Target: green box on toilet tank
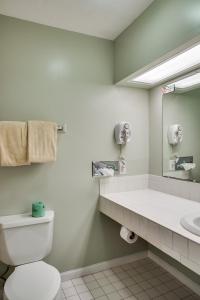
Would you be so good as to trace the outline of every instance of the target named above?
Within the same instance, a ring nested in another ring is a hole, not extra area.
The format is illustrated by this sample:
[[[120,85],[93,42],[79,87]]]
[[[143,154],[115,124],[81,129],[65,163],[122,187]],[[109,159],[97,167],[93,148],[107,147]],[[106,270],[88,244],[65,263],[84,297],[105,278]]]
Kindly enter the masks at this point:
[[[45,214],[45,204],[43,202],[39,201],[32,203],[32,217],[43,217]]]

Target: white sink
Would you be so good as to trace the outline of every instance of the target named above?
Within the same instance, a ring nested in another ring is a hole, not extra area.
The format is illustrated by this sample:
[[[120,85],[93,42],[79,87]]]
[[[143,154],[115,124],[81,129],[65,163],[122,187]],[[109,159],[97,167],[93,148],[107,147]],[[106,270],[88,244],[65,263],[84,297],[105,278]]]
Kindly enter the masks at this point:
[[[180,222],[183,227],[190,232],[196,235],[200,236],[200,212],[196,213],[195,213],[188,215],[184,216],[181,220]]]

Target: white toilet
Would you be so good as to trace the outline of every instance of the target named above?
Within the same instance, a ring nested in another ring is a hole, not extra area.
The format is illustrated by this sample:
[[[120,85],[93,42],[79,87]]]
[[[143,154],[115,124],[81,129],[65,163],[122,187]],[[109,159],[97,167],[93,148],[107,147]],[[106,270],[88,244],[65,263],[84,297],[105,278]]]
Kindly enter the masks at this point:
[[[8,278],[5,283],[4,290],[4,300],[60,300],[60,289],[61,281],[60,274],[57,269],[41,260],[48,255],[52,246],[53,231],[54,215],[54,211],[47,211],[45,216],[40,218],[34,218],[29,214],[25,214],[0,217],[0,261],[11,266],[15,266],[15,270]]]

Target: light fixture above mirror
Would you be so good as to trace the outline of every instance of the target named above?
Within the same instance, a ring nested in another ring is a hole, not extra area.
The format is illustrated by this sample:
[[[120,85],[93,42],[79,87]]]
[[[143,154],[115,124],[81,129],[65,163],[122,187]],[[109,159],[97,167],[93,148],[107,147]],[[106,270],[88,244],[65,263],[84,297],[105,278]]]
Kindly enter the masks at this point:
[[[199,69],[194,72],[173,82],[168,85],[169,89],[170,87],[174,87],[174,90],[180,89],[183,90],[193,88],[191,89],[195,88],[200,85],[200,69]]]
[[[198,67],[200,63],[200,44],[198,44],[188,49],[181,53],[163,62],[151,69],[144,72],[138,76],[130,78],[128,82],[143,84],[154,85],[167,80],[170,78],[175,77],[184,72],[187,72],[193,68]]]

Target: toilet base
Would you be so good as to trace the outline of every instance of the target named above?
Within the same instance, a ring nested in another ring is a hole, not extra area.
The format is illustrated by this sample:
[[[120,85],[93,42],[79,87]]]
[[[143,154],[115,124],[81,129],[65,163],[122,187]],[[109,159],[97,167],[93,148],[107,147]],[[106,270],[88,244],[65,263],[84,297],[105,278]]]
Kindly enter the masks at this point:
[[[62,300],[63,299],[61,295],[61,287],[60,290],[59,290],[57,295],[56,296],[54,300]],[[5,295],[2,291],[2,294],[0,290],[0,300],[9,300]]]

